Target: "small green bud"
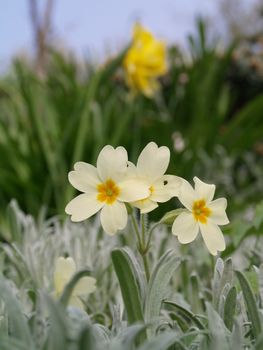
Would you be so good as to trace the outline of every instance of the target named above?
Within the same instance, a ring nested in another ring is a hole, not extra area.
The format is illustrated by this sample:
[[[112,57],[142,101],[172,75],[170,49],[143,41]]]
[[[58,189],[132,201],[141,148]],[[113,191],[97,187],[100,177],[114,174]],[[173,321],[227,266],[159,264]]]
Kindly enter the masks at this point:
[[[185,209],[180,208],[168,212],[161,218],[160,223],[163,223],[167,225],[172,225],[176,217],[182,213],[188,211]]]

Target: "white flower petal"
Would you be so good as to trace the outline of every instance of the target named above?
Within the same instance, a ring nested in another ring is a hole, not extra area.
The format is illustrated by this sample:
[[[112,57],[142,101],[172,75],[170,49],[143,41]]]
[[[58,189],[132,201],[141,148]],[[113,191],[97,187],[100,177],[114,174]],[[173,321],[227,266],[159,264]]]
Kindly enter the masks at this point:
[[[211,210],[211,214],[210,218],[215,224],[220,225],[225,225],[229,223],[229,220],[225,211],[227,206],[227,200],[224,198],[219,198],[209,203],[209,207]]]
[[[154,181],[163,175],[167,169],[169,164],[170,156],[170,152],[168,148],[164,146],[158,148],[157,144],[153,142],[149,142],[146,146],[142,151],[138,159],[137,166],[138,173],[142,176],[149,178]]]
[[[116,202],[110,205],[106,205],[102,208],[100,218],[102,226],[105,232],[110,235],[114,235],[117,231],[117,230],[121,230],[125,228],[127,224],[128,216],[126,207],[124,203],[121,203],[117,201]]]
[[[146,198],[150,195],[149,184],[145,181],[143,179],[133,178],[134,179],[129,179],[122,181],[118,183],[118,186],[120,190],[120,193],[118,197],[118,200],[125,202],[130,202],[135,201]]]
[[[191,185],[187,181],[182,179],[182,183],[179,190],[178,198],[183,205],[189,210],[192,211],[192,209],[194,202],[196,199],[195,191],[194,190]]]
[[[69,281],[75,272],[76,270],[76,266],[74,260],[70,257],[66,258],[62,257],[59,257],[56,261],[55,266],[54,277],[54,281],[55,291],[57,295],[61,294],[65,286]]]
[[[140,209],[141,214],[145,214],[150,212],[158,207],[158,204],[156,202],[152,201],[149,199],[145,199],[143,200],[137,201],[130,203],[134,206],[139,209]]]
[[[92,277],[88,276],[81,278],[77,283],[73,291],[73,295],[80,296],[89,294],[95,291],[96,289],[96,279]]]
[[[81,194],[72,200],[71,200],[66,207],[65,210],[67,214],[71,215],[71,220],[74,222],[78,222],[87,219],[96,213],[103,207],[104,203],[97,200],[97,194]]]
[[[164,175],[159,179],[155,182],[154,182],[152,186],[153,192],[150,197],[151,200],[157,202],[161,202],[161,203],[165,202],[169,200],[173,197],[178,195],[179,193],[179,189],[182,183],[182,179],[179,177],[171,175]]]
[[[179,237],[178,238],[179,242],[183,244],[186,244],[192,242],[196,237],[198,233],[199,229],[198,223],[194,220],[193,215],[190,213],[181,213],[175,220],[172,226],[172,234]]]
[[[135,165],[130,161],[128,161],[127,164],[127,176],[130,177],[137,177],[137,169]]]
[[[80,298],[75,295],[71,295],[70,299],[69,300],[69,305],[73,306],[82,310],[86,310],[85,309],[84,305],[80,299]]]
[[[107,144],[101,151],[98,157],[97,162],[97,168],[100,178],[104,181],[111,179],[117,182],[124,177],[127,172],[127,164],[128,160],[127,151],[122,147],[118,147],[115,149],[111,146]]]
[[[214,196],[216,186],[213,184],[207,184],[201,181],[199,178],[195,177],[194,178],[195,186],[195,190],[199,199],[204,199],[206,202],[207,203],[211,202]]]
[[[212,255],[216,255],[218,250],[219,251],[223,251],[224,250],[226,246],[225,244],[225,240],[222,232],[219,227],[215,224],[208,220],[207,224],[200,224],[200,230],[206,245],[209,251]]]
[[[73,187],[82,192],[89,193],[94,193],[98,184],[102,181],[99,179],[97,169],[93,166],[87,163],[83,162],[79,162],[74,165],[75,171],[71,171],[68,176],[69,180]]]

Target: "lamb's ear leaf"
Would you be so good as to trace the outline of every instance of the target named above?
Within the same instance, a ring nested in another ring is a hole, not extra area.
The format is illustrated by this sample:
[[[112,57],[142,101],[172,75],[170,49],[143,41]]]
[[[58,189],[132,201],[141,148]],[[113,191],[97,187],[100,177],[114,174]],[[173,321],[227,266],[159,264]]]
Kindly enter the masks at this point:
[[[50,318],[51,326],[48,333],[46,342],[43,350],[64,350],[68,347],[67,341],[68,343],[68,318],[65,310],[61,304],[52,300],[50,296],[44,294],[43,298],[48,310]]]
[[[24,344],[26,345],[28,349],[33,349],[33,342],[28,324],[25,317],[22,312],[19,302],[13,294],[12,290],[8,285],[7,281],[4,277],[0,277],[0,300],[4,302],[7,311],[8,317],[8,323],[9,337],[20,341],[21,345]]]
[[[233,327],[235,314],[237,299],[237,293],[236,288],[234,285],[229,291],[226,297],[225,303],[224,306],[224,321],[227,328],[228,328],[231,332]]]
[[[262,326],[260,316],[252,290],[252,289],[248,281],[242,272],[238,271],[235,271],[240,285],[242,290],[245,302],[247,307],[248,317],[251,323],[253,334],[257,340],[262,331]]]
[[[156,319],[157,319],[160,313],[162,303],[166,296],[168,285],[173,274],[180,264],[181,260],[175,253],[172,249],[163,254],[155,266],[151,275],[146,296],[145,305],[145,322],[150,323]],[[154,327],[149,327],[149,335],[153,335],[154,331]]]
[[[201,321],[196,316],[196,315],[189,310],[188,310],[182,306],[176,303],[171,301],[165,300],[164,302],[165,304],[173,307],[179,311],[180,311],[183,316],[187,319],[191,320],[199,329],[204,330],[205,328],[205,327]]]
[[[139,264],[136,258],[133,253],[127,246],[123,248],[117,248],[113,250],[111,255],[113,263],[114,268],[119,282],[129,324],[133,324],[137,322],[144,322],[142,302],[143,300],[142,272]],[[142,330],[140,339],[141,341],[146,338],[146,332]]]

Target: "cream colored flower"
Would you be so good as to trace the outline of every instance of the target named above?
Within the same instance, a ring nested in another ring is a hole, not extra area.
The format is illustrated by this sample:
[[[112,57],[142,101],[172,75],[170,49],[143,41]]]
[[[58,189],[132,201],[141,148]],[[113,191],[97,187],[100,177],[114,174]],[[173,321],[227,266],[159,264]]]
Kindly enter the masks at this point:
[[[70,257],[66,258],[60,257],[56,260],[54,275],[54,281],[55,291],[54,295],[57,299],[60,297],[66,285],[70,280],[76,271],[76,266],[74,260]],[[79,308],[84,310],[83,304],[79,297],[87,295],[95,291],[96,287],[96,278],[86,276],[80,279],[77,283],[70,298],[69,303],[71,305]]]
[[[212,255],[216,255],[218,251],[223,251],[225,248],[225,239],[218,225],[225,225],[229,223],[229,221],[225,211],[227,206],[227,200],[224,198],[220,198],[213,201],[215,189],[215,185],[206,184],[196,177],[194,178],[195,186],[194,190],[188,182],[184,181],[180,189],[180,192],[178,197],[181,202],[187,209],[187,211],[180,214],[175,220],[172,227],[172,233],[177,236],[180,243],[184,244],[192,242],[196,237],[199,231],[201,231],[202,236],[209,251]]]
[[[164,175],[168,167],[170,158],[170,150],[165,146],[158,147],[156,143],[150,141],[142,151],[138,159],[136,168],[131,162],[130,166],[138,177],[144,180],[147,184],[150,192],[148,197],[142,200],[137,201],[130,203],[134,206],[140,209],[141,213],[147,213],[158,207],[158,202],[162,203],[167,201],[178,194],[179,188],[182,182],[181,178],[171,175]]]
[[[126,207],[124,203],[146,198],[149,194],[149,190],[147,186],[143,181],[136,178],[129,170],[127,152],[122,146],[115,149],[111,146],[107,145],[101,151],[97,160],[97,168],[87,163],[81,162],[77,162],[74,166],[74,171],[69,172],[69,181],[74,187],[83,193],[76,197],[67,205],[65,210],[67,214],[71,215],[71,220],[76,222],[85,220],[101,210],[100,217],[102,226],[106,233],[113,235],[119,230],[124,229],[127,223],[128,217]]]

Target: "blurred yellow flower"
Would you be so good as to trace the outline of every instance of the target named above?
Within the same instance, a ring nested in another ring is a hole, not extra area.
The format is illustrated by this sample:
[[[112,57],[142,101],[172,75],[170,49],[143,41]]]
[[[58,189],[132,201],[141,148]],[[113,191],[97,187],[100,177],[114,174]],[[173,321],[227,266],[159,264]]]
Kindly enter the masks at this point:
[[[126,81],[129,87],[135,92],[140,92],[149,97],[151,97],[159,87],[158,78],[167,72],[166,51],[165,43],[161,41],[156,40],[153,35],[139,24],[137,23],[134,27],[132,44],[125,57],[123,64],[126,75]]]
[[[52,294],[57,298],[59,298],[63,291],[65,286],[70,280],[76,271],[76,265],[74,260],[70,257],[66,258],[60,257],[56,260],[54,275],[54,279],[55,293]],[[71,305],[79,308],[84,310],[83,304],[79,297],[84,296],[91,293],[95,291],[96,287],[96,279],[92,277],[87,276],[80,279],[76,285],[72,293],[69,303]]]

